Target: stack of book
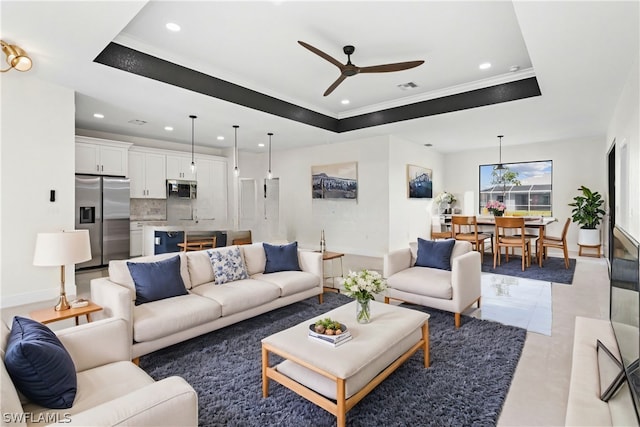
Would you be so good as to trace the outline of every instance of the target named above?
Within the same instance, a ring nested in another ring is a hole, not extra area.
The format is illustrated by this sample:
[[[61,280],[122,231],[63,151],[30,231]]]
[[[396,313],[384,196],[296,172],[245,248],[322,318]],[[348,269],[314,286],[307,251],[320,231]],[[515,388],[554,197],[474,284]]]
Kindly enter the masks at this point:
[[[317,333],[309,329],[309,338],[313,340],[317,341],[336,347],[352,339],[351,333],[348,330],[338,335],[328,335]]]

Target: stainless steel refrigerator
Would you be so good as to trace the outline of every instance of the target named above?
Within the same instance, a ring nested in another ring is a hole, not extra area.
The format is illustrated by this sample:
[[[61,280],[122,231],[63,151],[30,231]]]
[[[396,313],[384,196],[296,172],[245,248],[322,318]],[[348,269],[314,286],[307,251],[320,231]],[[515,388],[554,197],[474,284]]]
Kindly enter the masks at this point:
[[[130,185],[129,178],[85,175],[75,175],[75,229],[89,229],[92,256],[92,260],[76,265],[76,269],[105,266],[112,260],[129,258],[130,244]]]

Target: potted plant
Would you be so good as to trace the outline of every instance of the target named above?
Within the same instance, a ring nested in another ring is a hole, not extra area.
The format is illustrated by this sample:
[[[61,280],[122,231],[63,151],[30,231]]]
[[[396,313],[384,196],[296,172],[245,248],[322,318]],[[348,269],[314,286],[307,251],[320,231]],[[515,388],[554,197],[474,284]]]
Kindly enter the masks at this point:
[[[580,225],[578,240],[578,244],[588,246],[596,246],[600,244],[600,236],[598,228],[603,218],[605,212],[601,207],[605,202],[599,193],[595,192],[582,185],[578,190],[582,192],[582,194],[574,197],[574,202],[568,205],[573,207],[572,212],[572,221]]]
[[[452,213],[451,209],[451,205],[457,200],[453,194],[443,191],[438,194],[435,199],[435,203],[437,203],[441,211],[443,208],[443,204],[445,207],[443,213],[446,214],[450,214]]]

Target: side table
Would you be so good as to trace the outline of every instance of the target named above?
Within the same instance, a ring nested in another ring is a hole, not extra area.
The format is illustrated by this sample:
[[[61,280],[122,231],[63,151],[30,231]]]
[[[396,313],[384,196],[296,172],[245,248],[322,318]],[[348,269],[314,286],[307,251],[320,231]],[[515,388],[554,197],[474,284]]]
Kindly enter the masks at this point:
[[[75,319],[75,324],[78,325],[79,321],[78,317],[83,315],[86,316],[87,322],[91,322],[91,313],[102,310],[102,307],[90,301],[87,306],[78,308],[72,308],[61,311],[57,311],[52,307],[33,311],[28,314],[32,319],[44,324],[67,319],[74,317]]]
[[[601,258],[601,244],[595,245],[588,245],[578,244],[579,248],[579,256],[585,256]],[[592,253],[593,254],[582,253],[583,249],[596,249],[597,251],[597,255]]]
[[[331,275],[329,276],[324,275],[323,280],[330,278],[332,279],[331,287],[324,286],[323,282],[323,290],[328,291],[340,293],[340,289],[335,287],[335,277],[344,277],[343,268],[343,264],[342,259],[345,254],[343,253],[325,251],[322,253],[323,261],[331,261]],[[340,261],[340,275],[338,276],[334,275],[333,263],[336,259]]]

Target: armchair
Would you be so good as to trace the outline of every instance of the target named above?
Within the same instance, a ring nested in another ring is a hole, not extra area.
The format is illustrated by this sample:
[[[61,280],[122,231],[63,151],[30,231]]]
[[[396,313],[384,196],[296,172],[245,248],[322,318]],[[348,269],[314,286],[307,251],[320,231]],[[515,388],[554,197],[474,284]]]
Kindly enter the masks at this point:
[[[389,303],[391,299],[398,300],[434,308],[454,313],[455,328],[459,328],[461,324],[461,313],[475,303],[480,307],[481,293],[481,272],[480,253],[473,251],[471,243],[464,241],[456,241],[451,254],[451,271],[434,268],[415,266],[417,250],[415,243],[411,243],[411,247],[392,251],[384,257],[383,275],[386,279],[388,287],[384,302]]]
[[[193,426],[198,425],[198,404],[196,391],[181,377],[170,377],[157,382],[131,362],[131,349],[126,321],[116,318],[111,318],[55,332],[72,359],[77,373],[77,391],[73,406],[68,409],[49,409],[21,399],[4,364],[5,351],[10,329],[2,322],[2,332],[0,346],[2,359],[1,388],[2,425],[23,426],[33,423],[88,426],[101,425],[170,426],[174,425]]]

